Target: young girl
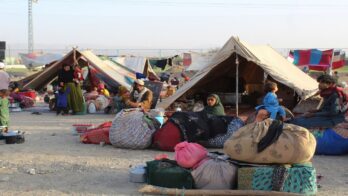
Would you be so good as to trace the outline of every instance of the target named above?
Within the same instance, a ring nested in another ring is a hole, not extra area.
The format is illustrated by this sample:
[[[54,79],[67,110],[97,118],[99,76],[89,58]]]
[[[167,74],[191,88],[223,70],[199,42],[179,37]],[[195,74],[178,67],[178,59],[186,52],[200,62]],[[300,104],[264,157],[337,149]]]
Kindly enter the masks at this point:
[[[276,93],[278,90],[277,84],[273,82],[267,82],[265,85],[265,92],[267,93],[263,100],[263,105],[258,106],[254,109],[256,109],[258,113],[260,109],[264,109],[267,110],[268,114],[269,115],[271,119],[276,119],[278,113],[281,116],[283,121],[287,121],[285,111],[283,107],[279,105],[279,102]]]
[[[76,84],[81,84],[83,82],[84,78],[83,79],[83,74],[82,70],[79,65],[76,65],[74,69],[74,75],[73,73],[74,81]]]
[[[110,97],[110,93],[109,92],[105,87],[104,83],[100,82],[98,85],[97,89],[99,94],[102,95],[104,95],[106,97]]]

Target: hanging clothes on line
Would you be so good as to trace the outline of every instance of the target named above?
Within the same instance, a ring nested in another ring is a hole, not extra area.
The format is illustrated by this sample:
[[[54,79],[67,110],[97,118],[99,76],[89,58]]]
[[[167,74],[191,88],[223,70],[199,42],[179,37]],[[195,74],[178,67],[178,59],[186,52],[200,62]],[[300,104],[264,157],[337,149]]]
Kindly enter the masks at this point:
[[[168,61],[168,59],[162,59],[158,60],[150,60],[150,63],[152,67],[158,67],[162,69],[163,70],[165,69]]]

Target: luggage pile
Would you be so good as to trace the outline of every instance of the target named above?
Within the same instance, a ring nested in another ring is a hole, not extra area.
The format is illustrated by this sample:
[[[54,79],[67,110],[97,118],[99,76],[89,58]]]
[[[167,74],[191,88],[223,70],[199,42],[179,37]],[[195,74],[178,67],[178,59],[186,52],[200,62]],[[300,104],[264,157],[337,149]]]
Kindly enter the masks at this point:
[[[168,151],[174,151],[174,146],[183,141],[196,142],[201,144],[206,147],[213,148],[222,148],[226,140],[235,132],[245,124],[241,119],[237,117],[223,116],[218,116],[208,115],[203,112],[175,112],[171,117],[161,128],[154,133],[152,147],[159,150]]]
[[[118,113],[112,122],[108,122],[98,126],[88,125],[75,126],[76,132],[81,135],[81,142],[98,144],[102,142],[119,148],[134,149],[144,149],[152,146],[160,150],[175,151],[175,158],[171,160],[166,154],[158,156],[153,160],[146,162],[146,165],[139,165],[130,169],[130,178],[132,182],[145,182],[151,185],[168,188],[187,189],[232,190],[273,191],[287,192],[311,195],[317,193],[316,172],[311,162],[316,150],[316,139],[306,128],[269,119],[244,125],[243,121],[236,117],[210,116],[200,112],[196,113],[177,112],[163,125],[149,112],[145,112],[139,109],[125,109]],[[217,152],[210,152],[204,147],[223,147],[223,153]]]
[[[266,119],[266,120],[249,124],[240,128],[232,134],[232,136],[225,141],[223,150],[225,154],[216,152],[210,153],[202,146],[196,143],[183,142],[179,143],[174,147],[175,151],[175,160],[163,159],[150,161],[146,163],[146,167],[144,171],[146,182],[151,185],[169,188],[186,189],[229,190],[277,191],[311,195],[316,194],[317,190],[316,177],[316,172],[311,163],[316,147],[316,141],[313,135],[306,129],[302,127],[274,120]]]
[[[149,112],[145,112],[140,109],[124,109],[116,115],[112,123],[109,134],[111,144],[116,147],[130,149],[143,149],[152,147],[159,150],[168,151],[174,151],[175,146],[182,141],[195,142],[201,143],[203,146],[221,148],[226,140],[237,130],[244,125],[243,121],[236,117],[218,116],[210,116],[201,112],[177,112],[165,123],[163,125],[156,119],[157,117],[151,114],[153,110]]]
[[[275,191],[295,193],[309,195],[313,195],[317,193],[316,174],[315,169],[310,162],[305,163],[271,164],[264,164],[248,163],[235,160],[225,154],[217,152],[209,152],[202,146],[196,143],[182,142],[175,146],[175,159],[171,160],[167,158],[157,159],[146,162],[146,165],[138,166],[131,169],[130,174],[130,182],[145,183],[164,188],[173,188],[180,189],[184,192],[188,189],[221,190],[241,190],[268,191]]]

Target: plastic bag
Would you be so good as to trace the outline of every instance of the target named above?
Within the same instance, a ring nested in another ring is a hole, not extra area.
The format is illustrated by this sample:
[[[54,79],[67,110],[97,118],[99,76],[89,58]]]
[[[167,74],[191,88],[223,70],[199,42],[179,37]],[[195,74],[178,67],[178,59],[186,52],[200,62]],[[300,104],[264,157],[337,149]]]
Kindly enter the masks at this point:
[[[96,113],[96,105],[94,103],[90,103],[88,106],[88,113],[92,113],[90,114]]]
[[[202,146],[196,143],[190,143],[185,141],[176,145],[174,149],[175,149],[175,159],[180,166],[186,168],[192,168],[207,156],[207,150]]]

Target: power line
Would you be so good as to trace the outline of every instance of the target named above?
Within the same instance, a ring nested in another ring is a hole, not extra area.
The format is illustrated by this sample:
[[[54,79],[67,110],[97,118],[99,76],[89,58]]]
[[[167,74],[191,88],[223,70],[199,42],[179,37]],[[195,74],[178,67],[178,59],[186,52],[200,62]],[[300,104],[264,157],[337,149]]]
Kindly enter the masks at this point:
[[[179,6],[212,7],[224,7],[228,6],[237,7],[251,8],[272,7],[297,8],[302,7],[314,8],[319,7],[324,7],[328,8],[337,7],[348,7],[348,3],[326,3],[328,2],[322,3],[317,3],[319,2],[311,3],[306,2],[292,3],[289,2],[281,3],[279,1],[271,2],[250,2],[220,1],[206,2],[208,1],[197,1],[193,2],[187,1],[177,1],[145,0],[129,0],[125,1],[115,1],[114,3],[123,5],[144,6],[158,6],[175,7]]]

